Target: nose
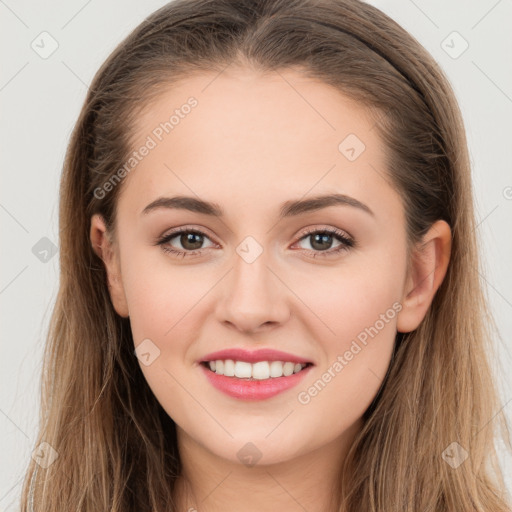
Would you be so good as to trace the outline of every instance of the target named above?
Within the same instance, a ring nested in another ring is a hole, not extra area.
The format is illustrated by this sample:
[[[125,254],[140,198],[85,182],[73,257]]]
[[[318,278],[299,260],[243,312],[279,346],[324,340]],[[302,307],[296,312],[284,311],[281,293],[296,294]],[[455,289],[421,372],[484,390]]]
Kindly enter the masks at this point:
[[[265,252],[254,261],[249,263],[242,258],[235,254],[233,267],[223,281],[223,285],[220,290],[222,297],[217,304],[217,317],[219,321],[241,332],[261,332],[285,323],[290,316],[290,291],[278,276],[276,271],[269,267]]]

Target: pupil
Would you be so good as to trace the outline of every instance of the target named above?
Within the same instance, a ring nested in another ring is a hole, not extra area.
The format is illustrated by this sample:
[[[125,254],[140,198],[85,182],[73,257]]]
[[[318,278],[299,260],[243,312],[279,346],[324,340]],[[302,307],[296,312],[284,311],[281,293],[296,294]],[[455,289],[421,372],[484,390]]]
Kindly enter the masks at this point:
[[[317,234],[313,235],[313,243],[311,244],[313,248],[321,250],[329,248],[332,236],[333,235],[327,234]],[[316,243],[319,238],[320,240],[319,246],[315,247]],[[327,245],[322,245],[322,243],[326,244]]]
[[[198,234],[194,233],[189,233],[185,234],[182,234],[180,242],[184,248],[191,249],[191,250],[198,249],[201,247],[202,241],[202,236]],[[193,241],[196,237],[200,239],[198,240]],[[192,244],[192,247],[186,245],[188,244]]]

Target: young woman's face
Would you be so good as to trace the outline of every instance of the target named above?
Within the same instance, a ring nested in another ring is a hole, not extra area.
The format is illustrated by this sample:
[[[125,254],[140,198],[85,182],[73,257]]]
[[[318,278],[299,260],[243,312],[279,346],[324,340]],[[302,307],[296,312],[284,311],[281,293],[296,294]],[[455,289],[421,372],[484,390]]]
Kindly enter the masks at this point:
[[[376,395],[390,362],[403,299],[407,294],[405,219],[401,198],[385,178],[384,151],[374,123],[359,106],[334,89],[292,71],[263,75],[247,71],[226,71],[219,75],[201,74],[172,87],[139,118],[136,128],[136,163],[124,179],[117,212],[118,281],[113,282],[117,312],[129,316],[140,366],[157,400],[177,424],[179,435],[213,454],[240,463],[250,459],[262,464],[288,460],[323,447],[334,451],[359,429],[362,415]],[[251,382],[234,376],[215,377],[223,389],[214,385],[203,364],[213,352],[238,348],[249,352],[266,349],[284,352],[289,355],[264,354],[256,366],[238,365],[236,372],[253,371],[260,377]],[[313,363],[296,376],[264,379],[267,372],[281,369],[272,359],[294,362],[294,358]],[[344,195],[348,201],[328,201],[310,202],[315,198]],[[276,394],[275,382],[286,383]],[[179,195],[190,199],[171,203]]]

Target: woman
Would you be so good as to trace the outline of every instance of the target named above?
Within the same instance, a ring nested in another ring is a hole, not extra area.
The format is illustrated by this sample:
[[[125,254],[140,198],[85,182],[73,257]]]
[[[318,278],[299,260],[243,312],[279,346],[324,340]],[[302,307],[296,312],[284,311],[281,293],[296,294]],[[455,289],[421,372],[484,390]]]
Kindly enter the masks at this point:
[[[60,224],[61,282],[48,340],[43,395],[43,420],[39,437],[44,463],[31,463],[23,492],[22,510],[153,511],[282,510],[335,511],[510,511],[493,444],[497,425],[504,427],[488,359],[492,348],[486,305],[480,286],[469,158],[461,116],[452,89],[439,67],[418,42],[379,10],[357,0],[289,1],[178,0],[153,13],[112,54],[95,76],[70,142],[61,183]]]

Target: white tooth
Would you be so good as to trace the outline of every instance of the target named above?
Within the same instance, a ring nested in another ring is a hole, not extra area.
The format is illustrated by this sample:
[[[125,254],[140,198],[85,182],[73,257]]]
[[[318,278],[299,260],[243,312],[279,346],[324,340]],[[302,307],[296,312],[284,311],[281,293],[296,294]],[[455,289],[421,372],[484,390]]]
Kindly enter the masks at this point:
[[[224,361],[224,375],[227,376],[233,377],[235,374],[235,364],[233,360],[228,360]]]
[[[252,368],[252,378],[260,380],[264,379],[268,379],[270,375],[270,369],[269,364],[266,360],[261,362],[253,363]]]
[[[251,363],[240,361],[236,361],[234,369],[235,376],[239,378],[251,378],[252,372],[252,367]]]
[[[270,364],[270,377],[282,377],[283,375],[283,363],[280,361],[272,361]]]
[[[293,374],[294,368],[294,363],[292,362],[286,362],[283,366],[283,375],[285,376],[289,376]]]
[[[265,380],[271,378],[276,378],[284,376],[289,376],[302,370],[307,365],[299,363],[275,361],[260,361],[253,364],[247,362],[230,360],[223,360],[209,361],[209,368],[214,372],[218,374],[230,377],[247,378],[252,378],[258,380]]]

